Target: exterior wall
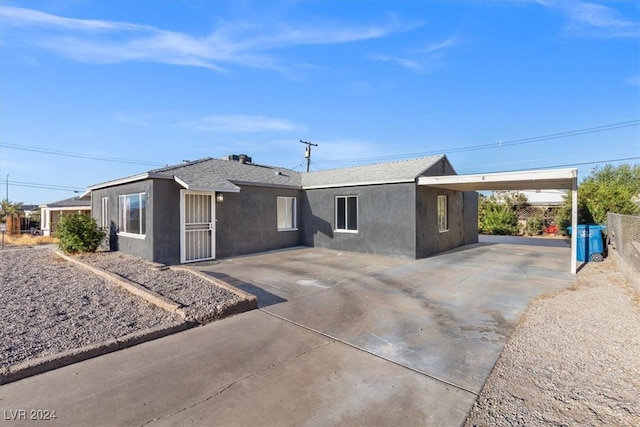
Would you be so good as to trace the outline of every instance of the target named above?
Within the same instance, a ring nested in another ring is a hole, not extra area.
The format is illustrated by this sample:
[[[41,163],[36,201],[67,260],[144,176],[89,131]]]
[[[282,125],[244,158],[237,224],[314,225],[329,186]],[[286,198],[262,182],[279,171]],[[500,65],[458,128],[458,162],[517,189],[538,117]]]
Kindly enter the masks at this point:
[[[475,205],[473,195],[469,193],[423,186],[418,186],[416,201],[416,238],[417,242],[416,253],[416,258],[422,258],[477,241],[477,194],[475,198]],[[448,231],[440,232],[438,228],[437,215],[437,195],[446,195],[448,203]],[[475,229],[475,238],[473,235]]]
[[[302,198],[302,190],[286,189],[252,186],[242,186],[240,193],[224,193],[224,201],[216,204],[216,258],[221,258],[297,246],[301,244],[301,234],[300,230],[303,226],[301,214]],[[277,226],[277,196],[297,197],[297,220],[298,230],[290,231],[278,231]]]
[[[93,216],[100,225],[101,223],[101,201],[103,197],[108,197],[108,213],[110,225],[109,233],[111,250],[119,250],[123,252],[150,260],[154,260],[154,250],[153,246],[154,238],[154,230],[153,226],[154,218],[155,195],[153,189],[153,180],[146,180],[92,191],[92,208]],[[147,201],[146,204],[146,234],[143,238],[131,237],[117,233],[118,221],[118,195],[146,192]],[[178,200],[176,199],[176,209],[179,209]]]
[[[160,262],[166,264],[180,264],[180,187],[175,181],[165,180],[153,180],[153,191],[152,204],[147,206],[153,206],[153,211],[151,217],[151,222],[147,219],[148,227],[152,227],[153,233],[153,261]]]
[[[455,175],[457,174],[450,163],[449,163],[448,159],[444,158],[438,162],[431,167],[420,176],[436,176]]]
[[[302,241],[303,245],[329,248],[339,250],[369,253],[373,254],[414,258],[416,253],[415,242],[416,230],[414,202],[415,202],[415,183],[365,186],[306,190],[302,211],[304,227]],[[335,222],[336,196],[349,196],[358,195],[358,232],[354,233],[335,231]]]
[[[464,245],[478,243],[478,193],[474,191],[468,191],[463,194],[464,200]]]

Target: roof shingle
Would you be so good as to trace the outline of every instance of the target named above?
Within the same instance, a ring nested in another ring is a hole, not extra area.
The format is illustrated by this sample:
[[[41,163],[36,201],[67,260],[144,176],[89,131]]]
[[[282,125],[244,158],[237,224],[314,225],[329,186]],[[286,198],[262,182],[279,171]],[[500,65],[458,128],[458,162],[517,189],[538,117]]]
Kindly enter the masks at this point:
[[[302,174],[302,188],[313,188],[347,186],[360,185],[378,183],[401,182],[408,182],[413,181],[443,158],[444,155],[433,156],[414,159],[358,166],[353,167],[312,172]]]

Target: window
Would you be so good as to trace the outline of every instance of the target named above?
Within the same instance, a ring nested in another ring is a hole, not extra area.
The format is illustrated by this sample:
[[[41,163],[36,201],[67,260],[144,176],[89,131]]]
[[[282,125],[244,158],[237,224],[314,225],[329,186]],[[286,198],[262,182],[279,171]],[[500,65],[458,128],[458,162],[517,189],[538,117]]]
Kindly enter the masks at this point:
[[[101,226],[104,230],[109,228],[108,205],[108,197],[102,197],[101,202]]]
[[[336,218],[335,227],[336,231],[348,231],[357,232],[358,228],[358,207],[357,196],[336,196]]]
[[[447,196],[445,195],[438,195],[437,202],[437,214],[438,226],[439,232],[443,232],[448,231],[448,223],[447,212],[448,208],[447,203],[448,205]]]
[[[138,193],[140,194],[122,195],[119,196],[119,232],[124,233],[138,235],[145,235],[146,231],[146,193]]]
[[[290,230],[297,230],[296,217],[296,197],[277,197],[277,227],[279,231]]]

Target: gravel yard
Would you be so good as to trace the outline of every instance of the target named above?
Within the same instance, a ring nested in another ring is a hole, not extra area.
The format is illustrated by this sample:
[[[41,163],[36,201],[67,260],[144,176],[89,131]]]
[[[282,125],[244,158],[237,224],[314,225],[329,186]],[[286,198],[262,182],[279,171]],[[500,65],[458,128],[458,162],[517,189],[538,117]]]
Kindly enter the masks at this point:
[[[502,353],[467,420],[466,426],[640,426],[640,296],[628,285],[609,260],[600,263],[589,263],[578,274],[578,284],[576,288],[543,297],[532,302]]]
[[[114,284],[57,257],[50,248],[5,249],[0,251],[0,348],[0,369],[39,357],[104,341],[156,326],[181,321],[180,317],[160,309],[121,289]]]
[[[186,271],[152,268],[152,264],[142,259],[119,252],[97,252],[92,254],[85,254],[77,256],[82,262],[116,274],[156,292],[182,305],[187,316],[185,320],[205,323],[218,318],[226,305],[240,301],[239,296],[223,288],[213,285],[209,282],[197,276]]]

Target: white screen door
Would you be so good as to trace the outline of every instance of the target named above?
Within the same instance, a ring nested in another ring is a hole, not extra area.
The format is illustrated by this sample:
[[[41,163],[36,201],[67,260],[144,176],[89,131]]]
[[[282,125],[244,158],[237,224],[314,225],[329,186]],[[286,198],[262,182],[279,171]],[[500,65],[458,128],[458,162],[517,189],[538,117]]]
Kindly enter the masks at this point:
[[[182,214],[182,233],[181,262],[191,262],[211,259],[215,258],[214,248],[215,236],[215,208],[213,194],[193,193],[183,193]]]

